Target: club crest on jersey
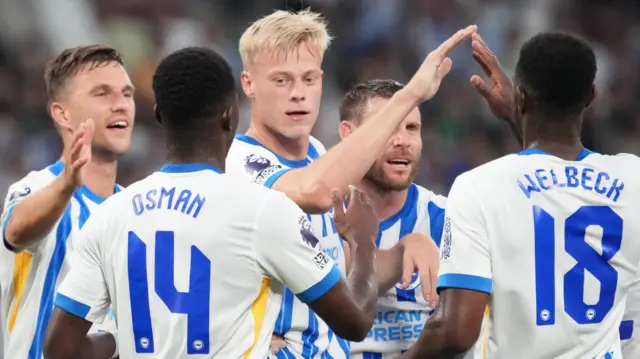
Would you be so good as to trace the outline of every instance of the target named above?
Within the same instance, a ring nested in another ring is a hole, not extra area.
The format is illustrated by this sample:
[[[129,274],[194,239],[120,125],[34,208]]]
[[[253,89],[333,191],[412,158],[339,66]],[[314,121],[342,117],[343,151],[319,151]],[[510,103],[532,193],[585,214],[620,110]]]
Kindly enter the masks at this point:
[[[403,289],[402,281],[398,282],[394,287],[398,290],[404,290],[408,291],[412,290],[416,288],[421,285],[420,284],[419,273],[414,273],[412,276],[410,285],[405,289]]]
[[[312,230],[311,224],[305,215],[304,215],[299,218],[298,223],[300,226],[300,232],[302,240],[308,245],[313,248],[316,248],[319,242],[318,238],[314,234]]]
[[[12,205],[16,203],[20,200],[27,196],[31,193],[31,189],[27,186],[24,186],[20,189],[12,192],[9,198],[9,205]]]
[[[445,260],[449,258],[451,253],[451,245],[452,239],[451,228],[450,217],[447,216],[445,220],[444,227],[444,232],[441,249],[441,260]]]
[[[271,161],[266,158],[261,156],[256,156],[255,154],[251,154],[245,158],[245,165],[244,167],[246,172],[250,174],[258,173],[269,167],[271,165]]]

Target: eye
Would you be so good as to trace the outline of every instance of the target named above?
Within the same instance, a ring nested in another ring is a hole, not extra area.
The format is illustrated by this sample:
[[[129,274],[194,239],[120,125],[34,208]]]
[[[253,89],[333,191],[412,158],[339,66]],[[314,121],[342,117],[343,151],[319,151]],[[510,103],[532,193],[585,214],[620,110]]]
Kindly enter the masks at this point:
[[[283,78],[279,78],[275,79],[276,84],[280,85],[284,85],[286,82],[287,81]]]
[[[409,124],[411,125],[407,125],[406,129],[409,131],[413,132],[418,131],[420,130],[420,126],[415,124]]]
[[[315,82],[316,78],[314,77],[306,77],[304,80],[305,83],[309,84],[313,84]]]

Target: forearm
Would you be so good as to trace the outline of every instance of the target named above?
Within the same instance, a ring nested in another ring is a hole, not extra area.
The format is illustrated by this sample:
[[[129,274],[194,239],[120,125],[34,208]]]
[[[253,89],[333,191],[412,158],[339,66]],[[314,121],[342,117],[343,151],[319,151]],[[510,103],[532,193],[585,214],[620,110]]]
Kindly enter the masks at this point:
[[[27,197],[16,205],[4,229],[4,237],[9,244],[17,249],[23,249],[33,244],[44,237],[52,229],[63,213],[69,202],[74,190],[65,185],[60,177],[44,188]]]
[[[88,334],[83,341],[77,355],[75,355],[74,359],[108,359],[112,357],[116,349],[115,337],[110,332],[101,332],[103,333]]]
[[[397,359],[457,359],[467,351],[448,345],[445,333],[444,332],[442,323],[440,321],[429,319],[425,325],[422,333],[417,341],[408,351]]]
[[[328,211],[331,206],[331,193],[332,189],[338,189],[344,193],[348,190],[348,186],[358,181],[363,177],[383,151],[389,139],[406,116],[418,105],[413,95],[401,90],[394,95],[385,107],[351,134],[330,150],[307,166],[284,175],[274,183],[273,188],[286,193],[303,208],[306,212],[321,213]],[[302,195],[311,196],[315,199],[312,204],[307,204],[305,200],[298,201],[297,197]]]
[[[379,292],[382,293],[386,292],[402,279],[404,245],[402,242],[398,242],[395,246],[387,250],[378,250],[377,255],[377,267],[379,287]]]
[[[377,270],[376,265],[376,250],[373,240],[371,244],[352,245],[350,248],[350,267],[347,273],[346,282],[357,303],[358,307],[362,309],[364,314],[372,319],[375,314],[379,292],[379,287]]]

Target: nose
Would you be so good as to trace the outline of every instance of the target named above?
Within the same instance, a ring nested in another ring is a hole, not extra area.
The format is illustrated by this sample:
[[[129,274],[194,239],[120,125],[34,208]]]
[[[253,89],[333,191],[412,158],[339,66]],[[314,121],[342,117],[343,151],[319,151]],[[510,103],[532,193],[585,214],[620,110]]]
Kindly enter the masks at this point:
[[[292,87],[290,95],[290,100],[294,102],[301,102],[305,100],[306,99],[305,88],[304,84],[300,81],[295,81]]]
[[[409,147],[410,143],[409,138],[409,136],[407,132],[402,130],[400,130],[395,133],[391,139],[392,145],[394,147]]]
[[[111,106],[111,111],[115,113],[122,112],[127,112],[130,108],[133,101],[129,101],[131,100],[123,94],[119,94],[115,96],[114,97]]]

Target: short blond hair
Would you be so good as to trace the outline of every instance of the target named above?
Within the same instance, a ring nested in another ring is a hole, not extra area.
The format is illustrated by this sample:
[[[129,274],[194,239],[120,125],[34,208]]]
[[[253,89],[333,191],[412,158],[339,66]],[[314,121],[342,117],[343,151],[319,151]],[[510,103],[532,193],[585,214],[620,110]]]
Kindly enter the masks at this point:
[[[261,52],[266,52],[282,51],[288,53],[294,51],[302,44],[308,41],[316,45],[322,57],[333,39],[327,29],[327,20],[320,14],[306,9],[296,13],[280,10],[261,18],[250,25],[244,32],[239,41],[239,51],[244,67],[249,66]]]

